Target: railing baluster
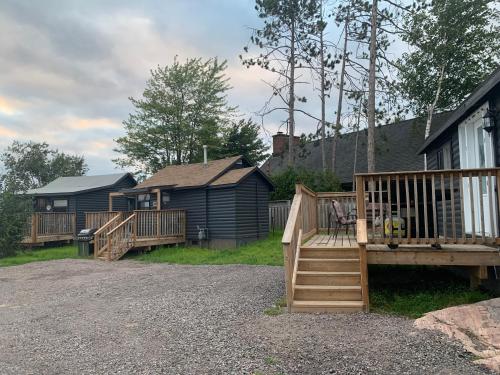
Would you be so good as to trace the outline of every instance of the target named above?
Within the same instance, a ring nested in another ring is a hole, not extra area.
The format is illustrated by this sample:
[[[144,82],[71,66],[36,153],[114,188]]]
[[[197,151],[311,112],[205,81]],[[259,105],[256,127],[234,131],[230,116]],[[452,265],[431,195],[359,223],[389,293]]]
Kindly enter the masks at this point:
[[[400,195],[400,176],[396,174],[396,193],[397,217],[399,222],[398,223],[398,243],[402,242],[401,241],[402,231],[402,227],[401,220],[402,222],[401,213],[401,209],[400,204],[401,206]],[[408,226],[404,227],[407,228],[407,227]]]
[[[471,206],[471,214],[472,234],[472,242],[475,243],[476,241],[475,219],[475,214],[473,186],[473,175],[471,171],[468,178],[469,184],[469,195]]]
[[[447,217],[446,196],[445,184],[444,179],[444,172],[440,173],[441,194],[441,201],[443,220],[443,233],[445,244],[447,241],[447,224],[448,226]]]
[[[487,183],[488,189],[488,204],[489,208],[490,226],[490,235],[494,243],[494,239],[496,236],[496,232],[494,216],[494,199],[492,190],[493,180],[491,171],[488,171]]]
[[[383,196],[382,189],[383,191],[382,184],[382,177],[380,176],[378,180],[379,184],[379,198],[380,210],[381,226],[380,224],[381,232],[381,240],[384,241],[384,217],[383,212],[384,214],[383,205]]]
[[[420,237],[419,213],[418,200],[418,183],[417,176],[415,173],[414,178],[414,197],[415,223],[416,235],[417,243]]]
[[[480,216],[480,221],[481,235],[483,243],[485,242],[485,227],[484,212],[483,191],[483,178],[482,172],[479,172],[478,175],[479,189],[478,187],[479,192],[479,196]]]
[[[424,227],[425,243],[429,242],[428,221],[428,215],[427,188],[427,181],[426,174],[423,174],[422,184],[423,188],[423,201],[424,221]]]
[[[371,197],[371,205],[372,217],[371,215],[372,223],[372,239],[376,238],[375,237],[376,232],[375,221],[376,218],[375,213],[375,206],[376,202],[375,197],[375,190],[376,186],[375,185],[375,181],[373,177],[370,178],[369,186],[368,186],[370,191]]]
[[[391,177],[389,174],[387,177],[387,196],[389,211],[389,237],[391,242],[392,242],[393,236],[393,229],[392,210],[392,206],[391,187]]]
[[[435,173],[432,173],[431,179],[432,191],[433,222],[433,227],[434,243],[437,244],[438,242],[438,232],[437,211],[436,192],[436,188]]]
[[[409,180],[408,175],[405,174],[405,191],[406,201],[407,221],[407,238],[408,242],[410,242],[411,234],[411,229],[410,231],[411,225],[411,204],[410,199],[409,184]]]
[[[454,174],[455,173],[451,172],[449,177],[450,181],[450,191],[451,205],[452,225],[452,229],[453,241],[451,242],[455,243],[457,242],[456,223],[455,203],[455,199],[454,178]]]

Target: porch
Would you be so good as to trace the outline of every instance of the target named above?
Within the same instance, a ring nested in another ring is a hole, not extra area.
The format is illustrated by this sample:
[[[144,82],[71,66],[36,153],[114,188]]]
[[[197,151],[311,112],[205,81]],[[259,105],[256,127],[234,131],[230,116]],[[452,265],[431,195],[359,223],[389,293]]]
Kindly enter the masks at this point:
[[[38,246],[42,246],[47,242],[71,241],[74,239],[76,227],[76,217],[75,213],[57,212],[51,212],[49,213],[33,213],[29,218],[24,229],[24,236],[21,242],[23,245]]]
[[[172,209],[168,210],[137,210],[130,212],[116,212],[110,211],[86,213],[86,228],[98,228],[94,236],[94,257],[98,259],[110,261],[118,260],[130,250],[137,248],[149,248],[153,246],[182,243],[186,242],[186,219],[185,210],[179,209]]]
[[[369,310],[368,264],[426,265],[465,266],[470,268],[471,284],[476,285],[488,276],[487,267],[500,265],[498,218],[500,196],[497,184],[500,174],[500,168],[489,169],[361,174],[356,176],[356,192],[346,193],[318,193],[298,184],[282,242],[285,260],[285,272],[288,307],[290,311],[307,311],[341,312]],[[336,238],[326,232],[332,199],[339,201],[346,212],[353,210],[357,212],[356,233],[341,234]]]

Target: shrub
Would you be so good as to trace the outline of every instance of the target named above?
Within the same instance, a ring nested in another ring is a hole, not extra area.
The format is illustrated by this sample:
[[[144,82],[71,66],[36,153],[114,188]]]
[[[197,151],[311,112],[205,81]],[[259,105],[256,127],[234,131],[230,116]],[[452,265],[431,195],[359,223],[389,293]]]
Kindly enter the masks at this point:
[[[29,213],[29,203],[31,202],[24,197],[15,195],[8,192],[0,193],[0,258],[3,257],[14,255],[20,247],[20,242],[23,236]]]
[[[294,168],[290,167],[282,172],[272,175],[271,178],[275,186],[275,190],[271,195],[271,200],[287,200],[292,199],[295,193],[295,183],[301,183],[315,191],[341,191],[341,186],[337,177],[330,171],[322,172],[324,171],[307,170],[303,168]]]

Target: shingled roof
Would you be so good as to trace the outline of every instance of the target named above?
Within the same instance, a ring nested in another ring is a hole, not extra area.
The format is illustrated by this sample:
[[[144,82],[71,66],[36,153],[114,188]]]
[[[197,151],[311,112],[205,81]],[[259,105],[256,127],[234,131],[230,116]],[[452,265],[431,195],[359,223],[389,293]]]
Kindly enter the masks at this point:
[[[167,186],[175,188],[187,188],[205,186],[209,184],[224,174],[232,166],[243,159],[242,155],[207,162],[209,164],[199,163],[167,166],[148,179],[137,185],[136,189],[150,188],[157,187]]]
[[[417,151],[424,142],[424,137],[426,118],[415,118],[396,123],[380,126],[375,129],[376,161],[376,168],[377,172],[423,170],[424,166],[424,159],[422,155],[418,155]],[[337,157],[335,173],[342,184],[352,184],[354,171],[354,153],[356,141],[356,133],[358,133],[358,142],[356,168],[357,173],[367,172],[367,129],[356,132],[342,134],[337,144]],[[321,170],[321,162],[320,141],[307,142],[303,150],[296,150],[295,162],[297,166],[309,169]],[[283,155],[270,157],[261,168],[268,175],[283,171],[287,166],[287,151]],[[449,112],[434,115],[431,130],[431,134],[438,129],[451,116]],[[326,138],[326,157],[329,169],[331,169],[332,149],[332,138]]]

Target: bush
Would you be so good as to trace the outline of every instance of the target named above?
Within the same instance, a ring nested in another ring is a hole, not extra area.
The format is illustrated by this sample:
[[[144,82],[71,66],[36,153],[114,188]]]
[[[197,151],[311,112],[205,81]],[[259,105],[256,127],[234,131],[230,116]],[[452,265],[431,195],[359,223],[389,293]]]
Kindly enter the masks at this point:
[[[307,170],[303,168],[293,168],[289,167],[289,168],[279,173],[272,175],[271,178],[275,186],[275,191],[271,193],[271,200],[286,200],[293,199],[295,192],[295,183],[301,183],[315,191],[341,191],[341,186],[339,181],[335,175],[330,171],[325,172],[321,171]]]
[[[0,258],[3,257],[15,255],[16,251],[19,250],[25,227],[28,219],[30,203],[31,202],[24,197],[15,195],[7,192],[0,193]]]

